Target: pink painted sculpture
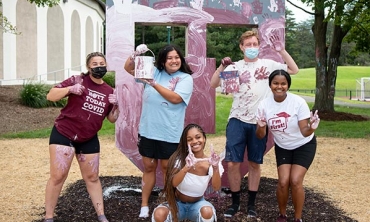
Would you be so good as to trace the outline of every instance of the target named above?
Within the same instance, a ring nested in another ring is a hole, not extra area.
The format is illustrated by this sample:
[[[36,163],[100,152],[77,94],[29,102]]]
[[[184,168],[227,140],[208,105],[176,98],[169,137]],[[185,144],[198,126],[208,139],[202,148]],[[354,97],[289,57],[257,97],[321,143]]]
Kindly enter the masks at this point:
[[[141,107],[141,97],[142,87],[137,84],[132,76],[124,71],[123,65],[128,56],[134,51],[135,44],[134,37],[135,23],[148,23],[169,25],[174,24],[187,24],[187,40],[186,47],[187,51],[186,58],[194,73],[192,76],[195,84],[192,98],[187,108],[185,123],[197,123],[208,133],[215,133],[215,91],[209,85],[210,79],[216,68],[215,59],[206,57],[206,33],[207,25],[211,24],[224,25],[257,26],[261,39],[260,57],[273,59],[277,61],[282,61],[279,55],[268,46],[272,43],[269,37],[274,36],[284,39],[285,17],[285,0],[274,1],[252,0],[237,1],[233,0],[210,1],[198,0],[173,1],[145,0],[139,0],[134,2],[130,0],[107,0],[106,23],[107,31],[106,36],[107,42],[106,49],[108,69],[116,71],[116,90],[120,108],[120,115],[116,123],[116,147],[142,171],[141,157],[137,149],[138,124]],[[248,172],[246,161],[241,165],[243,177]],[[222,186],[228,186],[227,177],[227,171],[225,171],[222,180]],[[162,176],[158,170],[157,186],[162,187]],[[272,148],[272,141],[269,137],[266,152]],[[242,75],[238,81],[249,81]]]

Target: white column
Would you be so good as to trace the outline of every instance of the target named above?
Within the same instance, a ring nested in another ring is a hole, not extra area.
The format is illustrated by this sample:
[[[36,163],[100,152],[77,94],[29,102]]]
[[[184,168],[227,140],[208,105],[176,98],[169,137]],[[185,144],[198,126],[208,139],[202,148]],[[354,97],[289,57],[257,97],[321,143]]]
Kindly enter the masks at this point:
[[[3,43],[4,41],[3,48],[3,71],[4,69],[3,78],[4,80],[8,80],[10,81],[5,81],[4,84],[13,84],[10,82],[17,79],[16,58],[16,36],[15,34],[7,33],[3,33]],[[3,14],[8,20],[12,25],[16,26],[16,5],[17,1],[2,1]]]
[[[41,81],[47,81],[47,28],[47,16],[48,8],[38,7],[36,7],[37,11],[37,72],[39,76]]]
[[[66,79],[70,76],[71,62],[71,34],[74,34],[72,33],[71,32],[71,10],[74,10],[72,9],[70,4],[60,4],[63,13],[64,21],[64,40],[65,38],[64,45],[64,79]]]

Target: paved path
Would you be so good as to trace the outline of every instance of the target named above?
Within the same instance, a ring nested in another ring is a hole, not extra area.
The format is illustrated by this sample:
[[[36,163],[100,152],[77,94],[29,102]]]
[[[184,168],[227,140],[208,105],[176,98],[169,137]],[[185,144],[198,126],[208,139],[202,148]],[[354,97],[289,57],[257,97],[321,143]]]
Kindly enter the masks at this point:
[[[336,100],[335,98],[334,103],[336,105],[352,107],[365,108],[370,108],[370,102],[368,102],[365,104],[360,104],[348,102],[341,100]],[[306,100],[306,102],[314,102],[315,98],[316,97],[306,96],[300,96]]]

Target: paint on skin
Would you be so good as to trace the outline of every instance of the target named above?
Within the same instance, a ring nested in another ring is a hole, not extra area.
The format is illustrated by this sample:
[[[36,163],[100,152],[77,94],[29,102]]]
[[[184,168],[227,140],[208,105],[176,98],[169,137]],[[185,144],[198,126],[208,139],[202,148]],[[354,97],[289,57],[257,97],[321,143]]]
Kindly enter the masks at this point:
[[[99,154],[96,154],[93,158],[93,159],[88,162],[89,164],[92,168],[92,172],[96,173],[97,171],[98,173],[99,165]]]
[[[74,148],[73,146],[69,146],[57,145],[56,148],[56,156],[55,160],[57,165],[57,168],[63,171],[67,169],[68,169],[68,163],[73,157],[74,152]]]
[[[98,202],[97,204],[96,202],[96,208],[98,212],[96,213],[101,214],[103,213],[103,204]]]
[[[86,156],[82,153],[81,153],[77,155],[77,158],[79,162],[85,162],[86,160]]]

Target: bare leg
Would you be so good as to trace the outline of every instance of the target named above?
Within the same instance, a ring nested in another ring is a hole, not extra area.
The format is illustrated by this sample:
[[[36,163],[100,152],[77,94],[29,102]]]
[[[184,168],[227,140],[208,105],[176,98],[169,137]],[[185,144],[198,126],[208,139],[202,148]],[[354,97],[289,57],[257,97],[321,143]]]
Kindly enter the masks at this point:
[[[153,213],[153,217],[156,222],[165,222],[167,219],[168,215],[170,212],[168,208],[164,206],[160,206],[156,208]]]
[[[57,202],[59,196],[63,185],[68,175],[71,165],[75,151],[73,147],[52,144],[49,145],[50,163],[50,178],[49,178],[46,186],[45,201],[45,219],[53,218],[55,209]]]
[[[201,217],[207,220],[211,219],[213,217],[214,213],[212,207],[208,206],[203,206],[203,208],[202,206],[200,210],[201,216]]]
[[[156,180],[156,169],[158,164],[158,160],[156,159],[149,158],[145,157],[143,157],[144,170],[142,180],[142,202],[141,206],[143,207],[148,206],[149,198],[152,191],[154,187]]]
[[[258,191],[258,189],[260,181],[261,173],[260,164],[254,163],[256,162],[248,161],[248,169],[249,173],[248,174],[248,189],[251,191]],[[240,176],[240,173],[239,174]]]
[[[80,168],[81,173],[84,180],[85,181],[87,190],[89,194],[98,217],[99,216],[104,215],[104,208],[102,188],[101,183],[99,177],[99,159],[100,155],[99,153],[95,153],[93,154],[79,154],[77,157]]]
[[[292,191],[292,201],[294,206],[295,212],[295,218],[300,220],[302,216],[302,212],[305,198],[305,193],[303,187],[303,180],[305,175],[307,171],[307,169],[301,166],[297,165],[292,165],[290,180],[291,187]]]
[[[291,165],[289,164],[283,164],[278,167],[278,184],[276,192],[279,209],[280,214],[282,215],[286,215],[286,209],[289,196],[290,178]]]
[[[161,165],[161,169],[163,174],[163,181],[164,179],[163,183],[164,182],[163,184],[167,183],[166,182],[166,174],[168,162],[168,159],[161,159],[160,161]]]
[[[234,192],[240,191],[241,181],[240,164],[239,162],[228,162],[228,179],[230,186],[231,191]]]

